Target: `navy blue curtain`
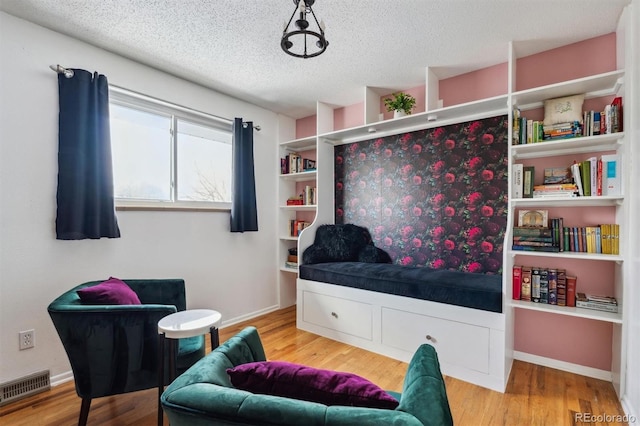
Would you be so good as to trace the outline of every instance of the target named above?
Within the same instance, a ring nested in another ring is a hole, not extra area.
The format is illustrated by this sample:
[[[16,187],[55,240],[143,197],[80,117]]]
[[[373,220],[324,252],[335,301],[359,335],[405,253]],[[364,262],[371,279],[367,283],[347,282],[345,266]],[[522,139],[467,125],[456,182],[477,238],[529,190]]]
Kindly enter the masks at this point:
[[[115,213],[109,118],[108,82],[106,76],[74,68],[74,77],[68,78],[63,74],[58,74],[59,100],[59,137],[56,233],[57,239],[64,240],[97,239],[104,237],[111,238],[121,237]]]
[[[258,231],[254,167],[253,142],[253,123],[249,122],[243,123],[242,118],[235,118],[233,124],[232,147],[233,166],[232,171],[233,175],[232,180],[232,202],[230,224],[231,232]]]

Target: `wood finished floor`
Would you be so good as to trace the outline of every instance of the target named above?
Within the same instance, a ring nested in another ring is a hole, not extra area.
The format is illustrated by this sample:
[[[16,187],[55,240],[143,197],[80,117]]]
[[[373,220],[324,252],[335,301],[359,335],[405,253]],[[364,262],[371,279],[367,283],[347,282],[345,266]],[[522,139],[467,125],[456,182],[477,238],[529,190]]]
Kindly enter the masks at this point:
[[[515,360],[507,389],[505,394],[485,389],[450,377],[445,378],[447,391],[455,426],[499,425],[601,425],[622,424],[613,422],[575,422],[574,413],[622,415],[623,411],[611,383]],[[320,368],[351,372],[363,376],[385,389],[400,391],[408,364],[298,330],[295,325],[295,306],[271,313],[221,330],[220,339],[224,341],[247,325],[257,326],[269,359],[301,363]],[[0,408],[0,426],[18,426],[53,425],[57,426],[76,425],[81,403],[71,381],[41,393]],[[132,425],[151,426],[156,424],[157,389],[132,393],[93,400],[88,425]]]

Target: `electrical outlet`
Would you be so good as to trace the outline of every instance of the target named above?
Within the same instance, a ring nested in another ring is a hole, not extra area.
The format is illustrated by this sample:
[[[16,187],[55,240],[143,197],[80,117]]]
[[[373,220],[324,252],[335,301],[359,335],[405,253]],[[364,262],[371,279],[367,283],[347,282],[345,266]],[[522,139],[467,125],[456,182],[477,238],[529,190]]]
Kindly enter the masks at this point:
[[[22,350],[32,348],[35,346],[35,329],[19,332],[19,349]]]

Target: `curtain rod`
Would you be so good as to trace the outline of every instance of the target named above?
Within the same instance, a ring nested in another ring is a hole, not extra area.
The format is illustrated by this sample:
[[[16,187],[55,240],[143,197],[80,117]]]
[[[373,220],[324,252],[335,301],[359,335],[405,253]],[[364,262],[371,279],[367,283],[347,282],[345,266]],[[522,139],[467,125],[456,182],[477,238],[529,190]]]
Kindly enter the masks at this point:
[[[211,117],[229,124],[233,123],[233,120],[198,111],[190,108],[170,103],[132,91],[115,85],[109,84],[109,89],[118,93],[122,93],[145,100],[152,100],[184,111],[193,114],[208,117],[206,118],[211,118]],[[50,65],[49,68],[59,74],[64,74],[66,78],[72,78],[75,72],[71,69],[63,67],[59,65]],[[253,125],[253,127],[256,131],[260,131],[261,127],[258,125]],[[247,121],[242,123],[245,127],[248,125]]]

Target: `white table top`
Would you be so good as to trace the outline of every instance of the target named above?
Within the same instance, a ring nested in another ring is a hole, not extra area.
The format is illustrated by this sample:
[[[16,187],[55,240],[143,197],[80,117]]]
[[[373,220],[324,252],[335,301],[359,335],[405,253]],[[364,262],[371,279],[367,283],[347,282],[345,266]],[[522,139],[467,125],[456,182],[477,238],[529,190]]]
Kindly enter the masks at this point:
[[[209,332],[211,327],[217,326],[221,320],[221,314],[215,310],[201,309],[180,311],[169,315],[161,319],[158,323],[158,333],[164,333],[166,338],[170,338],[175,339],[191,337],[202,335]]]

